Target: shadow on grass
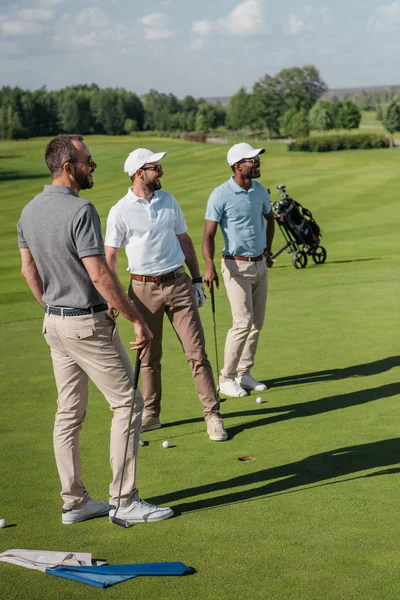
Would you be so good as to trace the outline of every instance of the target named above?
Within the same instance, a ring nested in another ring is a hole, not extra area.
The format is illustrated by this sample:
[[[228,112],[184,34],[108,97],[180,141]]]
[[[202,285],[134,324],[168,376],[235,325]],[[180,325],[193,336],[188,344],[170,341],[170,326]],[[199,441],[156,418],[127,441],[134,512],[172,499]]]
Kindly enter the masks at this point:
[[[344,264],[348,263],[359,262],[374,261],[383,260],[383,257],[373,257],[369,258],[359,258],[351,259],[335,260],[331,260],[330,261],[328,257],[325,264]],[[281,265],[275,263],[271,268],[276,269],[289,268],[293,268],[293,265],[289,264]],[[311,260],[308,264],[307,269],[309,266],[318,267],[322,265],[313,263]]]
[[[28,180],[41,179],[45,178],[48,179],[49,175],[45,173],[41,174],[22,174],[17,171],[4,171],[0,173],[0,182],[9,181]]]
[[[159,504],[178,502],[173,508],[176,514],[225,505],[294,490],[302,486],[314,485],[319,482],[341,477],[378,467],[388,467],[400,462],[400,437],[356,446],[349,446],[310,456],[302,460],[220,481],[181,490],[149,499],[149,501]],[[216,492],[224,492],[216,497],[193,500],[194,496],[208,495]],[[399,469],[392,468],[377,474],[368,474],[372,476],[383,474],[387,475],[397,473]],[[186,502],[178,503],[186,499],[191,499]],[[247,489],[236,490],[243,487]]]
[[[324,370],[277,378],[270,382],[272,387],[279,387],[296,384],[313,383],[317,383],[323,381],[332,381],[345,379],[355,377],[365,377],[378,374],[389,371],[393,368],[400,366],[400,356],[396,355],[368,363],[342,368]],[[268,384],[268,381],[263,382]]]
[[[394,396],[400,394],[400,383],[393,383],[374,388],[333,396],[326,397],[307,402],[271,407],[243,410],[228,413],[224,411],[223,416],[226,425],[229,418],[252,416],[260,417],[253,421],[243,423],[227,428],[229,439],[245,430],[291,419],[312,416],[325,413],[332,411],[365,404],[377,400]],[[200,417],[163,424],[163,429],[169,427],[199,422],[204,420]]]

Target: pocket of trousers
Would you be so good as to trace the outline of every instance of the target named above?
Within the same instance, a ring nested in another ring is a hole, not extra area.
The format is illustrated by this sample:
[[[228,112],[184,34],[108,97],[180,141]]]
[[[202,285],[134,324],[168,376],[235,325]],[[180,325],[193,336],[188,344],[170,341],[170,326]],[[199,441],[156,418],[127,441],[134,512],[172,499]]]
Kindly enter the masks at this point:
[[[73,328],[69,329],[66,330],[65,334],[66,338],[76,340],[81,340],[86,339],[92,336],[94,331],[93,327],[91,327],[85,326],[87,327],[82,327],[74,329]]]

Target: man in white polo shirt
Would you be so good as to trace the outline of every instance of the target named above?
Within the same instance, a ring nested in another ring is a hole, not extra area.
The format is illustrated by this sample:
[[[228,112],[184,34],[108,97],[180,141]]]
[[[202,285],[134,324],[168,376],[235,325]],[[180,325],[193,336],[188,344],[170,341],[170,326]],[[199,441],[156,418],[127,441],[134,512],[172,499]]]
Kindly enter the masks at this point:
[[[128,294],[140,311],[153,335],[152,345],[142,361],[142,390],[144,398],[144,409],[142,423],[142,432],[160,428],[162,336],[163,318],[166,313],[181,343],[190,366],[195,386],[202,405],[210,439],[216,441],[223,441],[228,438],[219,411],[219,401],[210,364],[206,354],[204,334],[198,310],[205,303],[205,294],[196,254],[192,241],[188,234],[184,216],[175,198],[170,194],[161,190],[162,167],[159,161],[166,156],[165,152],[157,153],[140,147],[129,154],[123,169],[131,177],[132,185],[125,196],[111,209],[108,217],[105,244],[107,262],[116,274],[119,248],[124,245],[128,260],[128,270],[132,276]],[[185,261],[192,278],[191,280],[182,265]]]

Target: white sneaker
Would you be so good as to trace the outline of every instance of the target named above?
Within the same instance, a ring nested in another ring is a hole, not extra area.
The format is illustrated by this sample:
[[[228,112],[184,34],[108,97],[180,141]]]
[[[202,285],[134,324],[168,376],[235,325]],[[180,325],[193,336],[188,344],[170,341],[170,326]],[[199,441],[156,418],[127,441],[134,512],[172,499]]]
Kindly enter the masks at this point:
[[[110,507],[108,502],[97,502],[92,499],[88,496],[87,502],[82,506],[76,509],[72,509],[68,510],[64,509],[62,511],[62,524],[72,524],[84,521],[92,518],[104,516],[109,513]]]
[[[242,376],[236,378],[236,381],[243,389],[259,391],[264,391],[268,388],[266,385],[258,381],[249,373]]]
[[[219,381],[219,389],[221,393],[227,396],[232,397],[243,397],[248,395],[245,389],[240,386],[235,379],[230,379],[224,380],[220,378]]]
[[[173,510],[168,507],[161,507],[153,505],[141,499],[134,500],[131,505],[118,508],[117,517],[125,520],[131,523],[152,522],[163,520],[173,516]],[[116,507],[112,507],[109,511],[109,517],[114,516],[117,510]]]

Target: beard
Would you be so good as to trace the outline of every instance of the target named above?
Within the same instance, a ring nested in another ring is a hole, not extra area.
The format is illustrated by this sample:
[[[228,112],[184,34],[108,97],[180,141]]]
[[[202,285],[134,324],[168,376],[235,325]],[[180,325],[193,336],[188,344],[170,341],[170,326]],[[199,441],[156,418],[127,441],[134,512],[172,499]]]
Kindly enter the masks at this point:
[[[92,173],[86,175],[86,174],[81,171],[77,169],[74,176],[76,181],[78,184],[81,190],[90,189],[93,187],[94,183],[92,175]]]
[[[260,170],[260,166],[256,167],[253,167],[251,170],[251,179],[255,179],[260,177],[261,175]]]
[[[147,182],[147,186],[150,191],[153,192],[160,190],[162,187],[161,181],[157,180],[151,180]]]

